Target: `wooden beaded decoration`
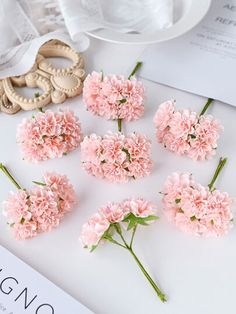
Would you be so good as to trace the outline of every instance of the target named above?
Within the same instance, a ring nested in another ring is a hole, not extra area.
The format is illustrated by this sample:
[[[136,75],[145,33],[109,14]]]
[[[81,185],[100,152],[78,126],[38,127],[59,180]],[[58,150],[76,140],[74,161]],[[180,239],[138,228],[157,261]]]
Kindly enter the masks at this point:
[[[43,107],[51,103],[62,103],[68,98],[81,94],[82,90],[82,83],[85,77],[84,64],[82,56],[72,48],[59,41],[53,40],[43,45],[40,49],[34,65],[30,71],[24,75],[6,78],[0,81],[0,110],[8,114],[13,114],[21,110],[31,110]],[[25,86],[31,88],[37,87],[42,89],[43,93],[32,98],[27,98],[21,95],[16,91],[15,87],[23,87]],[[47,58],[51,57],[61,57],[69,59],[72,61],[72,65],[66,68],[57,68],[52,65]]]

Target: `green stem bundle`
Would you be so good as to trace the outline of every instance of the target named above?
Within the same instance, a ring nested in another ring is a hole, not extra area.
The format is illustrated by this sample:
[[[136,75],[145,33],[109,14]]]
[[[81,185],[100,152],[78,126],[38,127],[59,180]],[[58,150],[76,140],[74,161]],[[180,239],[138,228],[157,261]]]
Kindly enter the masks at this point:
[[[137,228],[137,226],[134,227],[132,233],[130,244],[128,244],[123,235],[119,224],[115,224],[114,226],[116,231],[121,239],[121,240],[123,243],[124,244],[120,243],[112,238],[108,238],[107,240],[108,240],[112,243],[117,245],[129,251],[129,252],[132,256],[140,269],[156,293],[159,298],[162,302],[166,302],[167,300],[166,296],[165,295],[157,285],[151,277],[135,253],[132,247],[133,245],[134,236],[136,232]]]
[[[129,80],[132,78],[142,65],[142,62],[138,61],[128,77],[128,81]],[[121,132],[122,130],[122,119],[119,118],[117,121],[118,125],[118,131]]]
[[[210,183],[208,185],[210,191],[214,190],[214,185],[220,173],[225,165],[227,161],[227,158],[223,158],[221,157],[217,167],[214,174],[212,179]]]
[[[16,187],[18,189],[22,189],[22,188],[16,180],[5,166],[1,163],[0,164],[0,169],[9,179]]]
[[[212,103],[214,100],[215,99],[209,98],[208,99],[200,114],[198,115],[200,116],[204,115],[206,111],[207,111],[209,107]]]

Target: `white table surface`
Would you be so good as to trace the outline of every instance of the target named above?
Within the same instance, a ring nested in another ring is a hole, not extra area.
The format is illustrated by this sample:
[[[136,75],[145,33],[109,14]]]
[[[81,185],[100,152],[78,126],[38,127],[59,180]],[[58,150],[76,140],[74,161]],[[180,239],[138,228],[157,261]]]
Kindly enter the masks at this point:
[[[109,201],[118,201],[130,196],[143,196],[153,201],[161,208],[160,195],[158,194],[167,175],[177,170],[192,172],[203,185],[208,183],[221,155],[229,157],[228,163],[217,183],[217,187],[235,195],[236,152],[235,138],[236,126],[236,109],[216,101],[209,111],[220,119],[226,128],[220,139],[216,157],[208,162],[194,162],[186,158],[176,156],[165,149],[155,141],[154,129],[152,119],[158,104],[172,97],[176,99],[178,107],[190,107],[200,111],[206,99],[144,80],[147,91],[146,111],[143,119],[125,125],[125,131],[138,131],[148,134],[153,142],[152,148],[155,167],[150,177],[124,184],[115,185],[90,177],[80,167],[80,151],[77,150],[61,159],[51,160],[37,164],[30,164],[22,160],[15,138],[16,127],[23,117],[31,116],[31,112],[20,112],[13,117],[0,113],[0,160],[6,164],[24,187],[29,187],[32,180],[40,180],[42,173],[47,170],[54,170],[68,175],[75,187],[80,201],[78,207],[64,219],[61,225],[50,233],[41,235],[31,240],[23,241],[16,241],[7,227],[4,216],[0,216],[0,243],[74,297],[98,314],[223,314],[234,314],[236,310],[235,294],[236,288],[236,228],[225,237],[217,239],[204,239],[189,236],[180,232],[163,217],[149,228],[139,228],[135,243],[135,249],[146,267],[168,296],[168,303],[162,304],[127,252],[108,243],[91,254],[83,249],[78,241],[81,226],[98,207]],[[128,74],[144,47],[109,44],[92,39],[90,48],[85,54],[87,71],[102,70],[106,73],[119,73]],[[106,121],[101,118],[93,116],[85,110],[81,97],[67,101],[64,105],[49,107],[55,110],[58,107],[68,107],[75,110],[81,120],[84,134],[95,132],[102,134],[110,129],[116,130],[116,123]],[[0,202],[7,197],[9,190],[15,190],[7,179],[0,173]]]

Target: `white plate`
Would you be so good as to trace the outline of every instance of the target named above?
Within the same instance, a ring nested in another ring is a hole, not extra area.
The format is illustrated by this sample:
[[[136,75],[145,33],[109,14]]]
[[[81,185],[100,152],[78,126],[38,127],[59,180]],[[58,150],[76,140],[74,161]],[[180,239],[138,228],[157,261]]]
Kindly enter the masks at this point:
[[[90,32],[87,32],[87,34],[93,37],[107,41],[117,43],[147,43],[155,43],[165,41],[179,36],[183,34],[191,29],[195,26],[201,21],[208,11],[212,0],[175,0],[175,21],[176,21],[172,27],[158,31],[154,33],[136,34],[126,33],[122,33],[107,29],[101,29]]]

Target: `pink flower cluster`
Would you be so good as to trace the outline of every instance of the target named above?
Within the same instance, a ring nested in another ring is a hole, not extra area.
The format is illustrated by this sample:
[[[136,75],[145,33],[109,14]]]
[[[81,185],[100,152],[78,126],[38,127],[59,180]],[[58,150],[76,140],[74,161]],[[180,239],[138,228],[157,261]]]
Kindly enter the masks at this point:
[[[103,77],[103,73],[92,72],[92,74],[88,75],[84,82],[83,97],[84,102],[88,110],[94,114],[108,119],[123,119],[127,121],[131,121],[139,119],[144,114],[144,87],[142,83],[134,78],[130,80],[126,79],[122,76],[111,75]]]
[[[131,198],[119,203],[108,203],[107,205],[100,208],[97,213],[92,216],[87,223],[82,226],[82,230],[80,238],[83,246],[87,248],[91,248],[98,245],[98,244],[103,237],[105,232],[108,230],[111,224],[121,222],[131,213],[136,217],[145,218],[153,215],[156,213],[156,209],[154,205],[148,201],[144,200],[143,198],[139,198],[135,199]]]
[[[57,158],[62,156],[78,147],[83,138],[79,121],[75,116],[73,112],[68,110],[53,112],[48,110],[44,113],[39,113],[32,117],[33,118],[24,119],[18,128],[17,135],[17,140],[22,150],[24,159],[35,162],[48,159]]]
[[[156,134],[158,142],[162,144],[171,151],[181,155],[185,155],[195,160],[203,160],[208,159],[214,155],[217,147],[217,142],[220,132],[223,128],[217,120],[212,115],[202,115],[200,116],[195,112],[186,109],[182,110],[175,110],[175,101],[167,101],[160,105],[154,117],[154,123],[157,130]]]
[[[205,187],[195,182],[191,174],[185,173],[180,174],[178,173],[174,173],[168,177],[164,185],[163,192],[163,199],[164,211],[168,219],[174,223],[181,230],[190,234],[199,235],[203,235],[209,237],[216,236],[214,237],[225,235],[232,226],[232,220],[233,216],[231,211],[232,199],[227,193],[215,189],[211,192],[208,187]]]
[[[25,239],[33,237],[40,233],[49,231],[53,228],[58,226],[61,220],[66,213],[69,212],[74,205],[76,200],[75,192],[72,185],[71,185],[66,176],[61,175],[54,173],[47,173],[43,176],[44,182],[37,186],[28,191],[20,189],[16,193],[12,193],[4,203],[4,207],[3,212],[14,232],[15,237],[18,239]]]
[[[146,136],[135,133],[130,134],[126,136],[121,133],[115,133],[109,132],[102,137],[95,134],[88,136],[86,136],[81,144],[81,153],[83,166],[88,173],[100,178],[104,178],[112,182],[126,182],[132,178],[136,179],[141,178],[150,174],[152,166],[152,162],[150,156],[151,143]]]

